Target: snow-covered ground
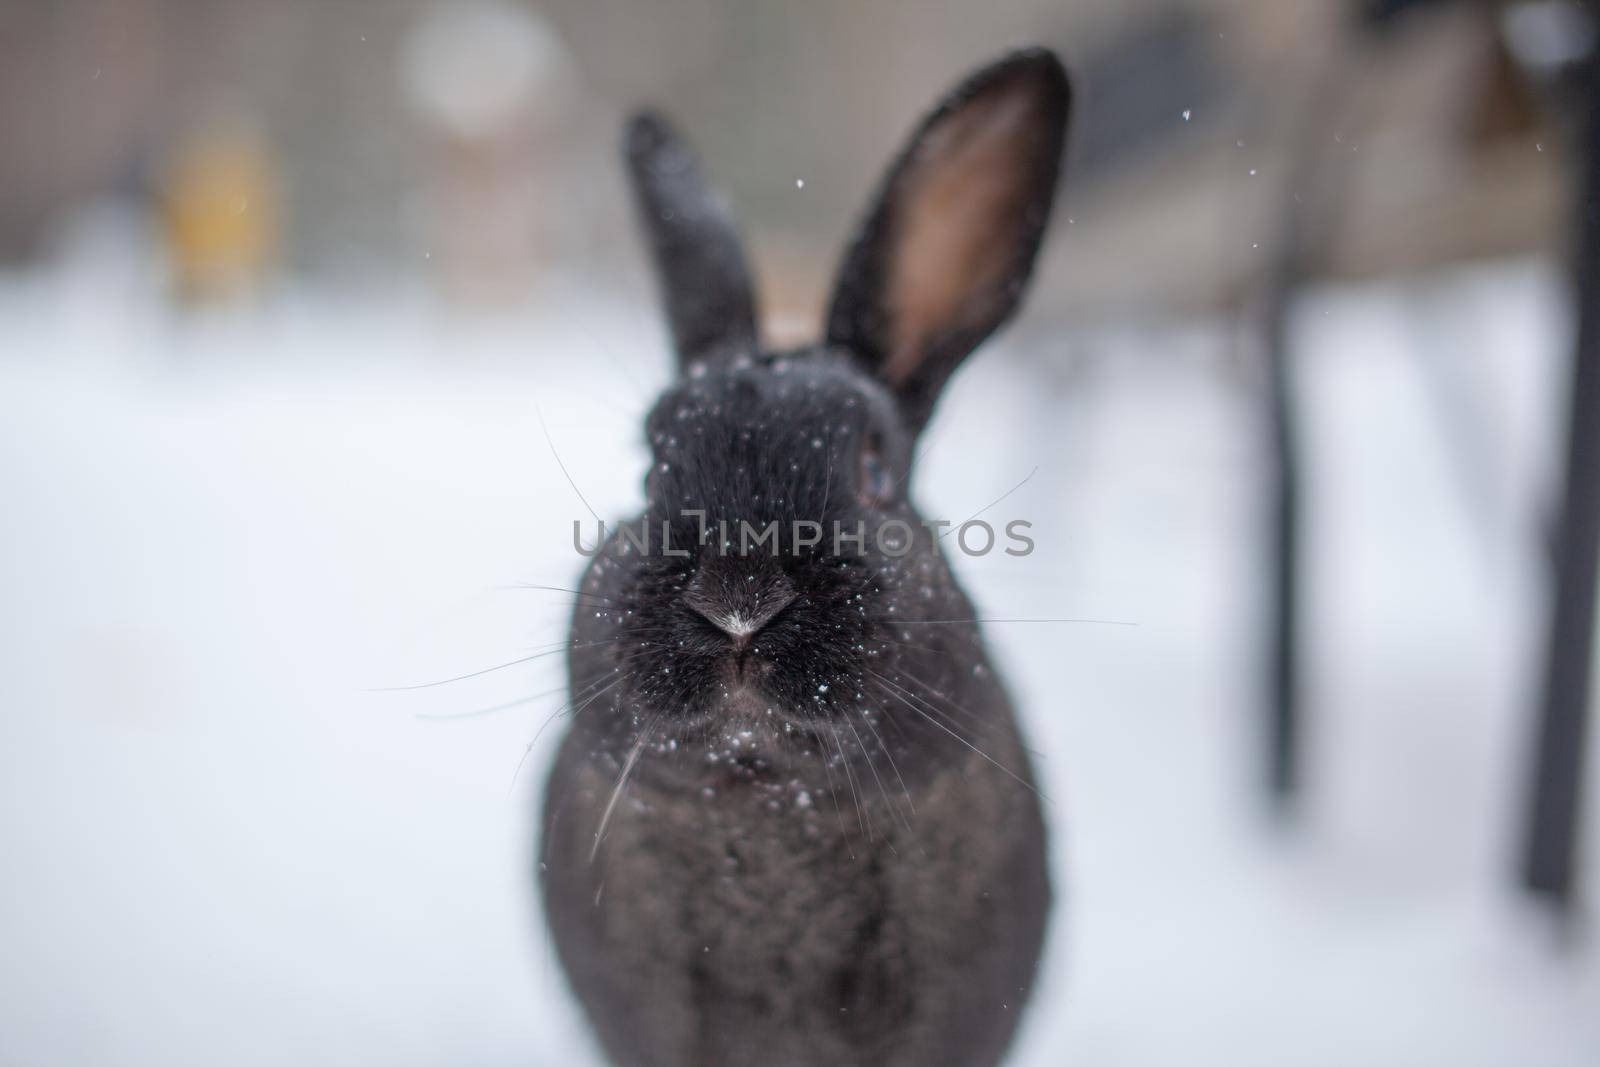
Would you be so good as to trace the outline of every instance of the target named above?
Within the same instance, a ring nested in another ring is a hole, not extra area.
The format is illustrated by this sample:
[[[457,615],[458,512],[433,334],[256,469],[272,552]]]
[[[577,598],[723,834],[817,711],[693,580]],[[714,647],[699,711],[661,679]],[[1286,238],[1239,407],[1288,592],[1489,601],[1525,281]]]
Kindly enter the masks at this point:
[[[528,867],[532,809],[554,730],[518,765],[556,696],[471,718],[441,719],[560,686],[555,658],[415,692],[370,691],[461,675],[562,636],[567,598],[514,583],[568,584],[578,569],[569,524],[585,514],[545,443],[536,408],[579,487],[603,515],[631,507],[643,468],[638,415],[667,371],[663,337],[648,304],[571,295],[524,314],[466,319],[420,300],[352,301],[289,294],[250,314],[182,320],[95,277],[39,275],[0,282],[0,838],[5,906],[0,919],[0,1062],[20,1064],[572,1064],[593,1058],[539,926]],[[1017,334],[983,352],[947,399],[917,483],[926,512],[963,518],[1040,468],[1002,507],[1035,523],[1036,555],[958,561],[988,615],[1132,620],[1137,627],[996,625],[990,634],[1019,696],[1050,793],[1060,901],[1044,977],[1013,1062],[1020,1065],[1593,1065],[1600,1057],[1600,952],[1580,940],[1567,945],[1509,888],[1542,610],[1536,556],[1565,344],[1559,287],[1545,268],[1513,265],[1392,287],[1320,292],[1300,309],[1301,391],[1308,403],[1311,760],[1304,818],[1287,828],[1265,819],[1255,787],[1260,454],[1250,389],[1224,333],[1206,326]]]

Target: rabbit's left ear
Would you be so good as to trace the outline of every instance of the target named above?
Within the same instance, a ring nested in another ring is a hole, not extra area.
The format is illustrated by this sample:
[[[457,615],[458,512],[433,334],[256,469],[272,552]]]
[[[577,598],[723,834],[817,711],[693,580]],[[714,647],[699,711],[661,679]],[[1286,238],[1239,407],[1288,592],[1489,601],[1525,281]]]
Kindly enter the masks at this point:
[[[649,243],[681,367],[723,355],[754,352],[758,343],[754,287],[730,210],[703,177],[693,151],[661,115],[642,111],[626,125],[624,152],[640,215]]]
[[[851,351],[896,391],[913,426],[926,423],[941,388],[959,362],[1015,311],[1031,272],[1053,202],[1070,110],[1068,75],[1053,51],[1033,49],[1013,53],[971,75],[926,117],[885,177],[876,200],[844,255],[827,317],[827,342]]]

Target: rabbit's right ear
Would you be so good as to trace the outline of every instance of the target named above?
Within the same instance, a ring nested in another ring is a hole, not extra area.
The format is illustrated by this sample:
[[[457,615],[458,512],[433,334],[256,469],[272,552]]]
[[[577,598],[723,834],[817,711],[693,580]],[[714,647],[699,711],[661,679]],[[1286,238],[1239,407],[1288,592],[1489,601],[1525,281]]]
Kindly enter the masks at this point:
[[[969,76],[927,116],[889,170],[875,200],[844,256],[827,319],[827,342],[851,353],[897,393],[908,419],[918,429],[927,421],[941,388],[960,362],[1015,311],[1030,275],[1054,198],[1072,99],[1067,74],[1054,53],[1039,48],[1014,52]]]
[[[723,355],[755,351],[758,341],[752,280],[729,209],[703,178],[692,150],[663,117],[651,112],[640,112],[626,125],[624,152],[642,223],[646,232],[681,368]]]

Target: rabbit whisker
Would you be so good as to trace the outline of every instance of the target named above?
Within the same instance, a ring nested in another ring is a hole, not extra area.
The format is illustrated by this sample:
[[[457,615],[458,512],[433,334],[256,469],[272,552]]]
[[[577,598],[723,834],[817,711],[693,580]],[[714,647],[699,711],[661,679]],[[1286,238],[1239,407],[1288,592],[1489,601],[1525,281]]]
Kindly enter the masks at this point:
[[[415,718],[431,721],[451,721],[462,720],[484,716],[531,703],[564,691],[567,686],[561,685],[532,695],[469,711],[449,713],[418,713]]]
[[[935,649],[928,646],[914,644],[907,642],[893,640],[888,638],[876,637],[874,640],[900,647],[927,653],[937,656],[944,657],[948,655],[948,650]]]
[[[949,711],[960,714],[976,728],[993,731],[1002,730],[1001,726],[967,709],[948,696],[914,675],[906,674],[904,678],[943,703]],[[1044,758],[1042,753],[1021,743],[1020,738],[1017,743],[1033,756]]]
[[[966,713],[968,717],[976,720],[973,726],[963,726],[945,712],[941,710],[926,699],[906,689],[902,686],[900,690],[906,697],[954,729],[970,731],[976,739],[979,735],[979,731],[992,728],[972,713]]]
[[[641,729],[638,737],[628,753],[617,781],[602,815],[594,840],[589,859],[591,865],[595,859],[618,802],[633,770],[649,739],[650,732],[654,727],[658,716],[653,715]]]
[[[535,646],[541,650],[510,661],[460,675],[431,682],[412,685],[381,687],[365,690],[369,692],[388,692],[411,691],[440,686],[474,678],[544,658],[567,649],[585,648],[618,643],[616,638],[602,641],[575,643],[566,640],[545,646]]]
[[[855,739],[858,746],[862,752],[877,783],[885,806],[889,811],[892,817],[898,815],[903,821],[904,815],[899,810],[898,806],[893,803],[875,762],[871,757],[860,733],[853,722],[846,718],[846,723]],[[886,839],[891,851],[895,851],[891,840]]]
[[[513,791],[528,758],[549,725],[576,703],[574,699],[548,716],[525,747],[514,771],[510,787]],[[631,672],[615,679],[584,699],[582,703],[570,715],[574,719],[596,700],[621,682],[633,676]],[[585,688],[592,688],[594,683]]]
[[[849,761],[845,753],[841,737],[835,725],[829,724],[829,732],[832,734],[851,793],[861,827],[870,846],[872,839],[870,819],[861,802],[859,793],[856,787],[855,777]]]
[[[883,690],[898,699],[909,708],[921,715],[930,723],[997,768],[1040,798],[1048,802],[1049,798],[1029,782],[960,735],[920,709],[891,687]],[[893,687],[894,683],[869,669],[870,673],[886,686]]]
[[[522,583],[518,582],[494,587],[501,590],[526,590],[556,592],[564,593],[597,601],[614,606],[620,606],[614,599],[597,594],[570,588],[534,583]]]
[[[879,732],[873,724],[869,714],[863,709],[862,718],[870,733],[875,739],[880,749],[883,753],[900,785],[911,814],[915,816],[915,807],[908,787],[896,763],[890,750]],[[909,821],[901,816],[908,833],[910,829]]]
[[[936,437],[930,434],[926,443],[921,449],[915,452],[905,470],[895,482],[893,487],[897,490],[908,481],[933,446]]]
[[[974,513],[961,523],[952,526],[939,536],[941,540],[958,531],[961,527],[977,518],[1007,498],[1028,483],[1037,473],[1040,468],[1036,464],[1032,471],[1019,482],[1000,496]]]
[[[991,727],[995,725],[989,720],[964,708],[945,693],[934,687],[914,674],[908,673],[902,679],[913,683],[926,693],[943,702],[952,710],[962,715],[978,727]],[[912,644],[895,642],[902,647],[942,658],[946,656],[946,652]]]
[[[544,436],[558,466],[574,492],[598,524],[603,521],[584,496],[560,457],[538,405],[536,403],[535,411]]]
[[[1089,618],[970,618],[966,619],[925,620],[897,620],[890,624],[894,627],[912,625],[966,625],[989,624],[1030,623],[1045,624],[1079,624],[1124,627],[1139,627],[1138,622]]]

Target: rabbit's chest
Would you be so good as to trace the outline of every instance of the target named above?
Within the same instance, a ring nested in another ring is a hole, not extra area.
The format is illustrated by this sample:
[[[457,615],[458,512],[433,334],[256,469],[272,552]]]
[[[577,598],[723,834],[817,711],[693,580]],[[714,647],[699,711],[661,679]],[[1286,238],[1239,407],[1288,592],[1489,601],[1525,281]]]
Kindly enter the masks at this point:
[[[625,883],[606,876],[597,904],[609,929],[683,961],[687,971],[724,987],[723,994],[772,984],[831,980],[845,961],[861,958],[903,922],[883,918],[894,905],[893,842],[878,834],[869,843],[860,831],[860,817],[841,827],[841,814],[830,805],[763,798],[747,788],[706,789],[694,795],[643,796],[609,832],[600,850],[603,863],[630,871]]]
[[[791,1047],[805,1064],[821,1049],[834,1050],[833,1062],[851,1063],[896,1041],[902,1046],[930,977],[927,954],[951,929],[951,895],[921,893],[914,886],[948,884],[923,846],[891,834],[888,812],[856,811],[847,797],[838,811],[829,799],[774,802],[755,791],[735,789],[661,795],[642,788],[615,811],[583,880],[568,884],[568,913],[555,921],[558,938],[581,941],[599,999],[617,1004],[619,1017],[652,1018],[651,1031],[684,1054],[661,1062],[789,1062],[781,1050]],[[583,850],[586,815],[572,821],[570,858]]]
[[[552,825],[545,881],[550,924],[576,988],[617,1062],[664,1065],[721,1063],[922,1065],[945,1061],[958,1044],[987,1047],[1006,1030],[1031,974],[1048,894],[1043,882],[1042,847],[1034,801],[974,762],[916,784],[916,813],[898,821],[886,808],[842,790],[838,809],[823,788],[806,797],[717,782],[662,790],[636,780],[605,818],[615,778],[576,758],[556,778],[562,813]]]

